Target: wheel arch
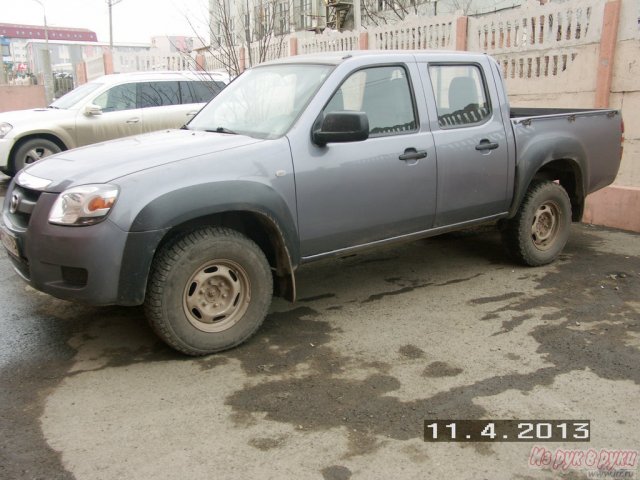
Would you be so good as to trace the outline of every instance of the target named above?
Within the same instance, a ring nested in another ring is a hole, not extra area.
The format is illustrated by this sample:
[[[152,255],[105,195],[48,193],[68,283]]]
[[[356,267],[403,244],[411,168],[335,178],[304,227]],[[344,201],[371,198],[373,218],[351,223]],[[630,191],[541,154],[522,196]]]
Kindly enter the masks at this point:
[[[585,176],[580,163],[576,158],[565,157],[563,158],[552,158],[542,162],[538,168],[530,175],[528,181],[520,186],[509,213],[509,217],[513,217],[516,213],[522,201],[532,182],[538,180],[546,180],[558,182],[566,191],[570,199],[572,210],[572,221],[579,222],[582,218],[584,210],[585,190]]]
[[[266,213],[254,210],[228,210],[190,219],[174,226],[166,232],[158,244],[154,257],[165,246],[186,233],[200,228],[215,226],[226,227],[242,233],[257,244],[265,255],[272,269],[274,276],[275,295],[282,297],[290,301],[295,301],[296,293],[294,266],[290,252],[282,230],[275,219]]]
[[[584,210],[584,202],[585,196],[582,169],[575,159],[565,158],[550,161],[542,165],[535,174],[532,180],[545,180],[556,181],[564,188],[568,195],[571,203],[572,211],[572,221],[577,222],[581,220]]]
[[[228,180],[188,184],[194,176],[192,172],[183,172],[171,181],[161,178],[144,178],[143,182],[133,177],[132,184],[121,186],[123,195],[110,217],[110,221],[129,233],[122,257],[119,285],[119,295],[128,298],[127,303],[141,304],[144,300],[150,270],[158,252],[165,245],[186,232],[205,227],[220,226],[238,231],[254,241],[265,254],[274,274],[275,295],[294,301],[295,297],[295,270],[300,260],[298,232],[293,212],[282,195],[270,185],[252,180]]]
[[[15,170],[15,161],[14,156],[18,149],[25,143],[31,140],[38,139],[44,139],[52,142],[58,146],[63,151],[68,150],[68,146],[60,137],[53,133],[49,132],[37,132],[33,133],[30,133],[19,138],[15,141],[9,153],[8,162],[8,168],[11,172]]]

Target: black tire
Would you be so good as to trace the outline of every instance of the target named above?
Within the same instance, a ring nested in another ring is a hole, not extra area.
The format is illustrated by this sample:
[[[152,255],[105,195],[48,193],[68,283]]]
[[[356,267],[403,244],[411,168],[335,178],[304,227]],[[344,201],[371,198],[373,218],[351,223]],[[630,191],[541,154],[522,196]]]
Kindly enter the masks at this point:
[[[148,321],[159,337],[174,349],[193,356],[205,355],[229,349],[242,343],[254,334],[262,323],[268,311],[272,299],[273,283],[270,267],[262,250],[252,241],[238,232],[230,229],[207,227],[187,234],[168,244],[158,252],[151,269],[145,302],[145,310]]]
[[[515,217],[505,222],[502,233],[504,242],[510,255],[519,262],[529,266],[538,266],[550,263],[556,259],[565,246],[569,236],[571,221],[571,204],[568,196],[563,187],[554,182],[533,180],[521,204]]]
[[[42,138],[34,138],[21,143],[15,151],[11,159],[7,172],[8,175],[13,176],[24,167],[47,156],[60,152],[61,148],[55,143],[49,140]]]

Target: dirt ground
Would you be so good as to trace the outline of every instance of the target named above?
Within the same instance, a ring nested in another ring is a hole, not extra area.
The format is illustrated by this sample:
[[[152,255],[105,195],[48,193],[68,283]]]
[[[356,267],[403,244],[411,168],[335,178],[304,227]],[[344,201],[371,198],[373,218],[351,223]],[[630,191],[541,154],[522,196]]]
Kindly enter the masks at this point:
[[[591,442],[538,444],[551,449],[640,449],[640,235],[575,224],[567,249],[554,265],[538,268],[517,267],[505,257],[497,233],[488,229],[441,237],[306,266],[298,274],[300,300],[294,305],[277,299],[261,330],[249,342],[229,352],[198,359],[183,357],[161,344],[146,325],[141,309],[83,307],[54,299],[28,288],[13,272],[4,252],[0,257],[0,478],[13,479],[385,479],[590,479],[588,470],[570,468],[563,471],[528,466],[532,443],[427,443],[422,440],[424,419],[591,419]]]

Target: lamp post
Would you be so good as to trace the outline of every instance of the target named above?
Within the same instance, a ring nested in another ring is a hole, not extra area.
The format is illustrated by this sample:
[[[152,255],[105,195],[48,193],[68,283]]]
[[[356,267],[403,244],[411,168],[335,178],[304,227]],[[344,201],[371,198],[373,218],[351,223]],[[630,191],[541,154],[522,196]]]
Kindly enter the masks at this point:
[[[46,15],[46,8],[41,0],[33,0],[41,6],[43,10],[44,27],[45,37],[45,49],[43,53],[44,72],[43,72],[46,102],[48,104],[53,100],[53,87],[52,82],[53,82],[51,66],[51,61],[49,43],[49,36]]]
[[[123,0],[107,0],[109,19],[109,40],[110,50],[114,49],[113,48],[113,36],[112,15],[112,8],[115,4],[116,5],[122,1]]]

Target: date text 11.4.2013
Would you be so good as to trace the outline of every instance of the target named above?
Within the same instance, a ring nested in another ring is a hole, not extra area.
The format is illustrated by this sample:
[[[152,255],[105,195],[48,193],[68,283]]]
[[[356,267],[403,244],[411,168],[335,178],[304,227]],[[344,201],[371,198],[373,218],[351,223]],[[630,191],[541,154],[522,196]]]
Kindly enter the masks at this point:
[[[476,420],[432,419],[424,421],[424,441],[429,442],[590,442],[590,420]]]

